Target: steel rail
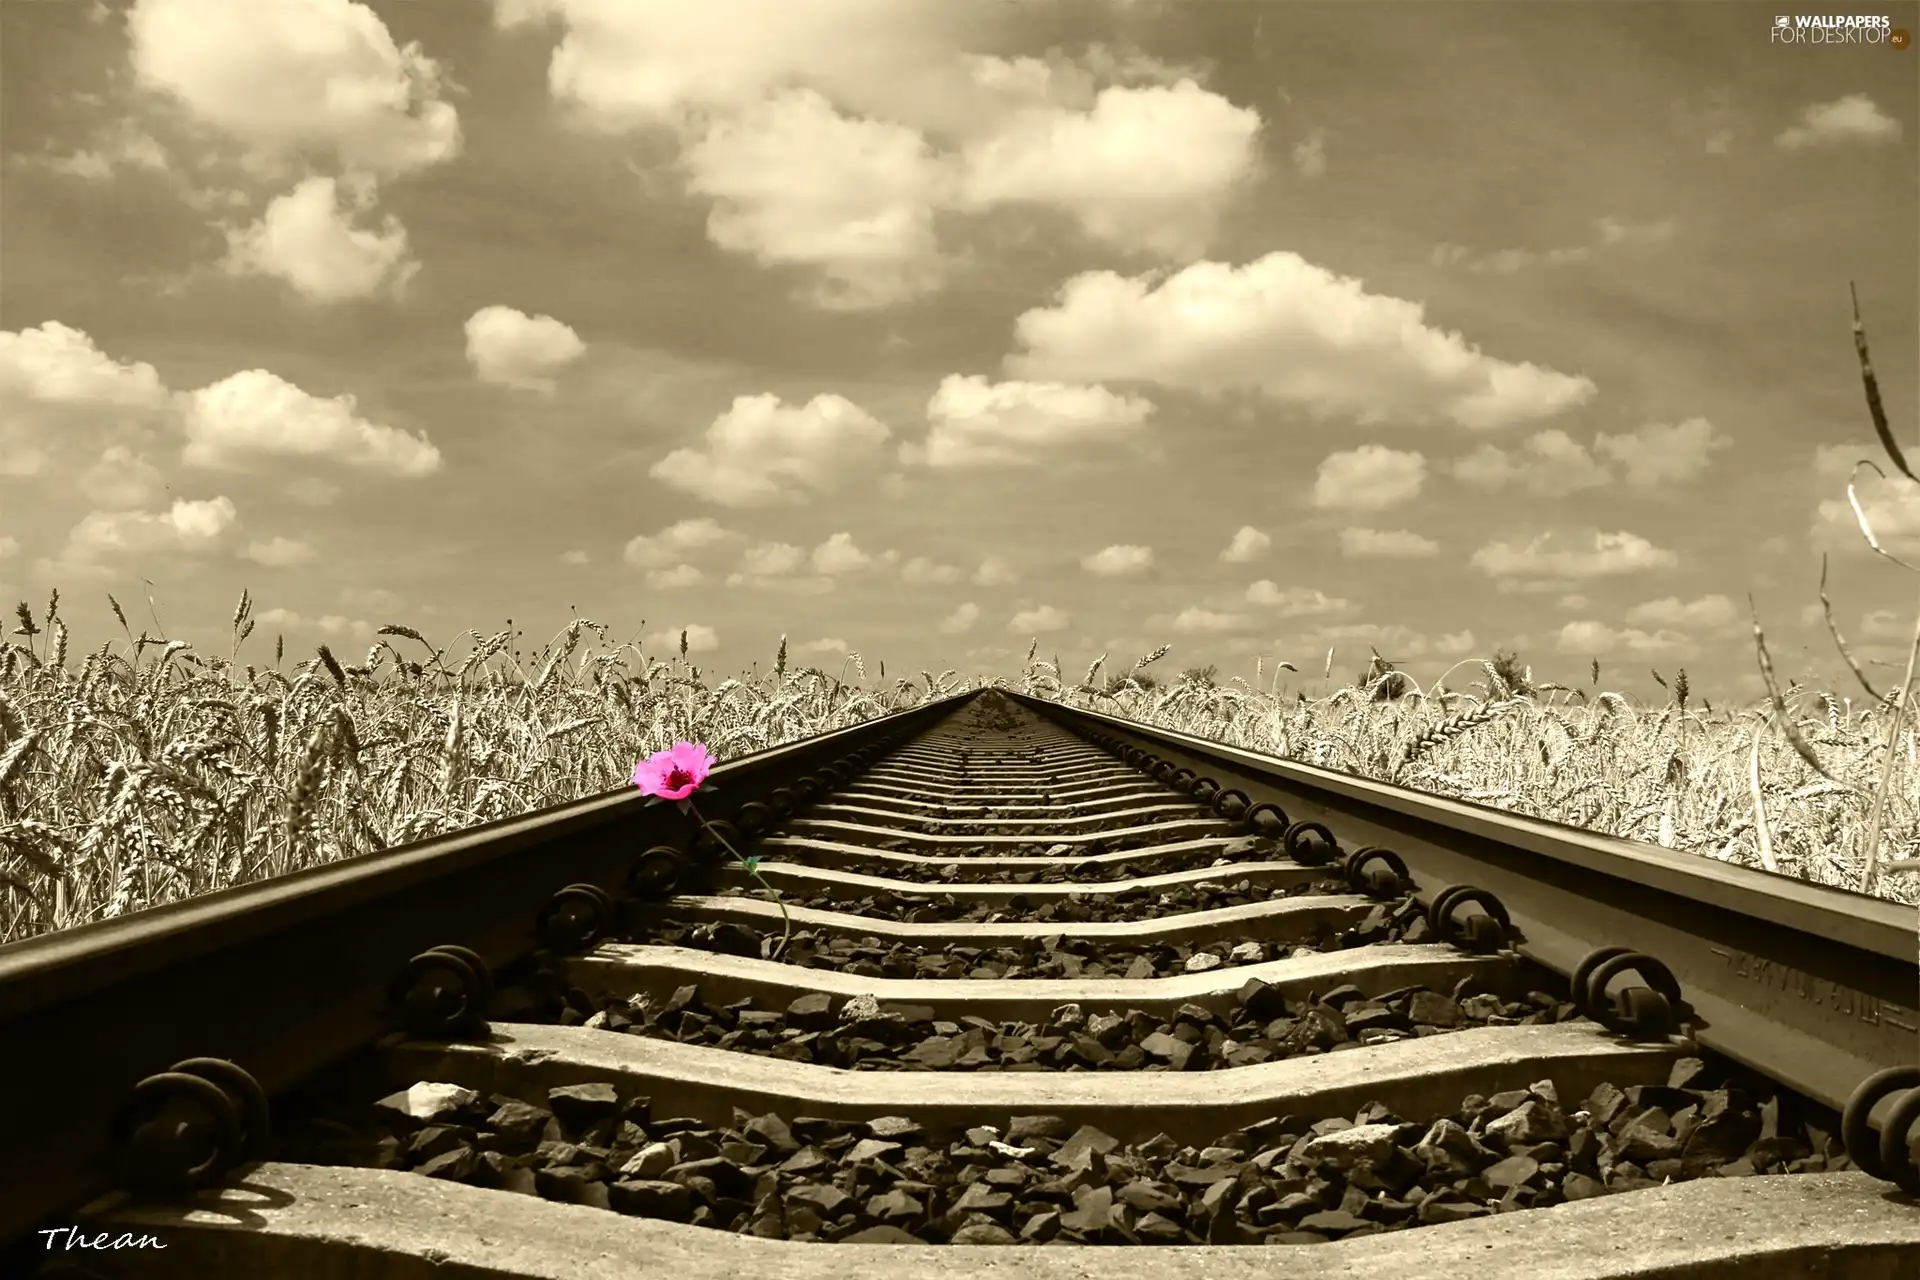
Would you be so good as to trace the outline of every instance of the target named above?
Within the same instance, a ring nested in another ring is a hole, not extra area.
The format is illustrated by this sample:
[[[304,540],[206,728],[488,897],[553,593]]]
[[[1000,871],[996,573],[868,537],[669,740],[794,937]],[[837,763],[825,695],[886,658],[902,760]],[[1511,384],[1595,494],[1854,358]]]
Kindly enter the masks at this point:
[[[9,1122],[0,1152],[0,1245],[113,1188],[118,1178],[109,1123],[139,1082],[185,1059],[211,1056],[239,1064],[271,1095],[280,1093],[392,1029],[388,992],[415,956],[446,943],[470,948],[494,971],[534,951],[538,909],[572,883],[618,889],[650,844],[691,845],[697,825],[672,804],[651,805],[630,787],[304,871],[0,947],[0,1096],[9,1099]],[[778,788],[831,789],[817,774],[849,756],[898,742],[949,714],[975,690],[844,729],[727,761],[713,772],[715,796],[700,807],[708,820],[727,818]]]
[[[1920,1063],[1920,930],[1912,907],[1726,864],[1706,858],[1409,790],[1007,691],[1017,703],[1074,731],[1101,735],[1123,750],[1130,746],[1283,809],[1290,820],[1326,823],[1345,852],[1372,845],[1397,853],[1423,906],[1451,885],[1470,885],[1494,895],[1510,917],[1509,946],[1521,956],[1569,978],[1600,948],[1616,948],[1660,962],[1676,981],[1694,1041],[1839,1111],[1869,1075]]]

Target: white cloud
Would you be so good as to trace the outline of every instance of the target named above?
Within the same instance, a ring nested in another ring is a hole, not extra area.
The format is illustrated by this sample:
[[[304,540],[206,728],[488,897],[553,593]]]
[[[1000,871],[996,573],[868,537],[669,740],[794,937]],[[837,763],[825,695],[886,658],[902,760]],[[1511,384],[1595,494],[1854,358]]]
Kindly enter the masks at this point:
[[[1534,536],[1521,546],[1507,541],[1488,542],[1473,553],[1470,564],[1495,579],[1582,580],[1672,567],[1678,564],[1678,555],[1629,532],[1608,533],[1592,529],[1584,533],[1554,530]]]
[[[579,566],[588,564],[590,557],[586,551],[578,549],[566,551],[560,558],[562,563],[571,566]]]
[[[1829,102],[1810,105],[1802,112],[1799,123],[1784,130],[1774,138],[1777,145],[1788,150],[1853,143],[1875,144],[1897,142],[1903,134],[1899,120],[1882,113],[1868,95],[1855,93]]]
[[[917,131],[889,122],[846,117],[819,93],[802,87],[750,108],[736,118],[716,120],[683,154],[691,192],[714,199],[707,232],[712,243],[768,266],[800,266],[818,269],[807,299],[824,308],[854,310],[885,307],[938,289],[944,273],[934,238],[933,207],[944,202],[951,175]]]
[[[457,110],[443,99],[439,67],[416,43],[400,47],[371,7],[348,0],[251,0],[239,6],[227,0],[139,0],[127,17],[133,67],[140,84],[169,93],[199,119],[220,129],[260,156],[288,158],[315,148],[331,152],[347,168],[396,174],[448,159],[460,149]]]
[[[1348,558],[1425,558],[1437,555],[1439,547],[1433,540],[1406,530],[1382,531],[1360,527],[1350,527],[1341,530],[1338,535],[1342,554]]]
[[[1316,128],[1292,147],[1291,156],[1295,171],[1302,179],[1311,181],[1324,176],[1326,169],[1325,142],[1326,129]]]
[[[143,362],[119,363],[102,353],[88,334],[54,320],[36,327],[13,332],[0,331],[0,396],[39,403],[151,408],[163,403],[166,392],[155,368]]]
[[[1240,629],[1250,624],[1246,615],[1210,611],[1197,607],[1189,607],[1172,618],[1168,623],[1174,630],[1187,633],[1216,633]],[[1150,625],[1159,625],[1159,620],[1150,620]]]
[[[66,557],[80,562],[96,561],[108,555],[151,553],[182,554],[216,547],[237,516],[235,504],[223,495],[207,500],[178,500],[166,512],[154,514],[141,511],[91,512],[68,533]]]
[[[1070,625],[1070,619],[1067,614],[1051,606],[1042,606],[1037,608],[1016,613],[1010,621],[1008,629],[1013,632],[1026,633],[1056,632],[1066,630]]]
[[[940,622],[939,629],[943,634],[958,634],[969,630],[977,623],[980,613],[978,606],[970,601],[962,604],[950,615]]]
[[[1611,477],[1585,448],[1559,429],[1544,430],[1511,450],[1488,444],[1450,462],[1447,468],[1456,479],[1473,486],[1495,491],[1512,485],[1542,496],[1569,493],[1606,485]]]
[[[276,535],[269,540],[252,542],[242,554],[245,559],[264,566],[278,568],[291,567],[313,563],[319,558],[310,544]]]
[[[105,509],[125,509],[142,507],[157,500],[163,487],[163,477],[161,472],[126,446],[114,445],[106,448],[96,463],[80,476],[81,492],[98,507]]]
[[[801,548],[790,544],[764,542],[744,550],[742,561],[742,572],[752,576],[777,576],[791,573],[803,563],[805,554]]]
[[[655,589],[681,589],[698,585],[705,580],[705,575],[697,568],[689,564],[682,563],[666,569],[651,569],[647,571],[645,579],[648,586]]]
[[[1854,492],[1875,538],[1887,552],[1905,559],[1920,554],[1920,486],[1902,477],[1884,478],[1862,467],[1854,484]],[[1856,512],[1844,495],[1819,502],[1810,532],[1811,541],[1817,550],[1867,552]],[[1850,466],[1851,459],[1865,456],[1861,450],[1836,450],[1833,456],[1845,455]],[[1885,460],[1878,460],[1884,472],[1890,469]]]
[[[1229,544],[1219,555],[1220,560],[1232,563],[1243,563],[1252,561],[1269,550],[1272,544],[1271,536],[1250,526],[1243,526],[1234,536]]]
[[[1151,567],[1153,562],[1151,548],[1133,545],[1112,545],[1085,557],[1080,561],[1082,569],[1100,576],[1122,576],[1142,572]]]
[[[811,555],[811,563],[816,573],[831,575],[844,574],[870,568],[875,562],[875,558],[859,549],[854,543],[850,533],[840,532],[832,535],[818,546]]]
[[[965,571],[956,566],[938,563],[924,557],[912,557],[901,566],[901,581],[916,585],[953,584],[965,579]]]
[[[1729,597],[1719,594],[1709,594],[1691,601],[1683,601],[1675,596],[1646,602],[1631,608],[1625,614],[1626,621],[1634,626],[1679,629],[1721,629],[1742,626],[1741,614]]]
[[[1435,246],[1428,258],[1435,267],[1448,268],[1458,266],[1477,274],[1511,274],[1540,267],[1558,267],[1588,262],[1604,251],[1622,246],[1663,244],[1672,239],[1677,225],[1671,218],[1651,223],[1634,224],[1609,216],[1595,220],[1596,237],[1588,243],[1543,249],[1511,248],[1479,253],[1463,245],[1443,242]]]
[[[335,614],[326,614],[316,617],[309,617],[293,611],[278,607],[268,609],[256,615],[258,622],[273,630],[283,634],[289,631],[317,631],[329,637],[371,640],[375,633],[374,627],[364,620]]]
[[[623,548],[623,559],[629,564],[640,568],[657,569],[665,568],[687,555],[729,542],[741,536],[724,528],[711,518],[702,517],[677,522],[650,536],[642,535],[630,539]]]
[[[1124,249],[1189,260],[1205,251],[1227,196],[1257,171],[1259,115],[1185,79],[1171,86],[1102,89],[1089,111],[1043,107],[1017,113],[1001,130],[965,149],[965,199],[975,207],[1032,200],[1068,211],[1086,235]]]
[[[323,304],[381,295],[400,296],[421,265],[410,255],[406,230],[389,214],[377,229],[353,226],[353,218],[373,208],[373,188],[367,183],[350,184],[344,193],[332,177],[311,177],[269,203],[262,218],[246,228],[227,230],[228,251],[222,266],[233,275],[259,274],[281,279],[310,301]]]
[[[1272,609],[1278,617],[1326,616],[1350,612],[1354,606],[1348,600],[1328,596],[1318,589],[1296,586],[1283,589],[1270,580],[1259,580],[1249,586],[1245,598],[1250,603]]]
[[[1647,424],[1623,435],[1598,434],[1594,451],[1610,458],[1624,469],[1624,479],[1630,486],[1643,489],[1693,480],[1706,472],[1713,453],[1731,446],[1731,439],[1717,432],[1707,418],[1694,417],[1673,425]]]
[[[1407,502],[1419,495],[1425,480],[1425,460],[1419,452],[1393,450],[1379,445],[1370,444],[1351,450],[1329,454],[1319,466],[1312,494],[1316,508],[1353,511],[1379,511]]]
[[[555,389],[554,374],[580,357],[586,347],[572,328],[546,314],[531,316],[507,306],[495,305],[476,310],[465,323],[466,356],[481,381],[549,395]]]
[[[974,585],[981,586],[1007,585],[1017,581],[1017,576],[1010,566],[1001,558],[989,556],[983,559],[971,580]]]
[[[741,396],[708,427],[703,447],[676,449],[651,467],[649,474],[667,485],[725,507],[746,507],[806,501],[810,496],[837,488],[847,469],[872,459],[891,434],[885,425],[848,400],[826,393],[799,407],[784,407],[775,395]]]
[[[824,637],[793,646],[797,653],[834,653],[847,654],[852,648],[844,639]]]
[[[823,307],[878,307],[912,298],[940,285],[949,272],[934,235],[937,215],[1025,204],[1060,210],[1091,236],[1121,248],[1188,256],[1200,251],[1226,197],[1257,164],[1259,116],[1199,87],[1191,70],[1093,45],[1076,59],[984,56],[961,52],[963,45],[993,36],[982,13],[945,5],[901,5],[890,0],[718,0],[697,6],[611,4],[601,0],[495,0],[495,23],[506,28],[558,17],[562,32],[548,68],[549,91],[582,127],[609,132],[664,126],[675,131],[690,191],[713,199],[709,240],[771,266],[799,266],[810,274],[804,297]]]
[[[901,459],[937,467],[1034,464],[1042,461],[1048,448],[1090,445],[1121,438],[1141,427],[1155,407],[1143,398],[1115,394],[1102,387],[1011,381],[991,384],[982,376],[947,375],[931,398],[926,411],[931,428],[924,445],[903,445]]]
[[[643,643],[678,654],[683,633],[685,634],[689,654],[713,651],[719,647],[718,633],[711,627],[699,624],[688,624],[683,627],[677,627],[652,633],[644,637]]]
[[[1481,354],[1460,335],[1428,326],[1421,304],[1366,292],[1360,281],[1335,275],[1289,252],[1276,252],[1240,267],[1213,262],[1198,262],[1164,279],[1096,271],[1076,275],[1060,288],[1055,306],[1027,311],[1016,322],[1016,334],[1026,352],[1008,357],[1006,367],[1016,377],[1083,382],[1141,380],[1208,393],[1249,387],[1320,416],[1349,416],[1363,425],[1444,420],[1469,429],[1493,429],[1548,417],[1585,403],[1597,392],[1591,380]]]
[[[1643,655],[1658,655],[1691,650],[1691,643],[1686,636],[1672,631],[1650,632],[1634,628],[1615,629],[1593,619],[1567,622],[1556,636],[1556,645],[1562,653],[1599,656],[1619,651]]]
[[[239,372],[183,397],[183,424],[189,441],[181,457],[190,465],[232,469],[251,457],[327,458],[352,467],[399,477],[420,477],[439,470],[443,457],[428,440],[357,416],[354,395],[326,398],[313,395],[261,368]]]

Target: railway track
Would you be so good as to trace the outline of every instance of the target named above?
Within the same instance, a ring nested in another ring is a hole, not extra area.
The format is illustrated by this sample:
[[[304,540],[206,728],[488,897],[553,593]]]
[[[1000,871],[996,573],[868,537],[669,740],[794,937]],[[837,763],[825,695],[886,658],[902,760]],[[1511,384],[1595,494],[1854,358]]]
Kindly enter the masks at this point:
[[[0,950],[9,1109],[0,1220],[22,1274],[120,1276],[734,1276],[778,1268],[875,1278],[907,1268],[981,1276],[1354,1275],[1388,1266],[1401,1276],[1891,1276],[1920,1273],[1920,1043],[1915,922],[1906,908],[1306,768],[1021,697],[968,695],[725,765],[695,819],[623,792]],[[754,858],[791,918],[723,855],[717,835]]]

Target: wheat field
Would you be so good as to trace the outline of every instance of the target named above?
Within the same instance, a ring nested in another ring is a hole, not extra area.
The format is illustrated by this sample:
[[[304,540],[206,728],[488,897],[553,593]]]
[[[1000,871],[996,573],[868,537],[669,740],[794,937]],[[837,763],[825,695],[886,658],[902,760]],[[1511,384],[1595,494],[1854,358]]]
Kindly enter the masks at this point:
[[[684,650],[659,660],[581,617],[523,663],[512,631],[468,632],[459,658],[405,626],[385,626],[361,663],[344,666],[326,646],[286,673],[281,642],[268,669],[239,660],[254,623],[246,593],[233,613],[230,655],[208,658],[184,642],[141,635],[72,656],[57,591],[39,619],[22,603],[14,641],[0,647],[0,942],[19,940],[614,790],[628,783],[634,761],[683,739],[706,742],[721,760],[865,721],[984,683],[952,672],[889,681],[852,652],[837,675],[787,664],[784,638],[770,670],[709,683]],[[1892,710],[1790,692],[1797,733],[1823,756],[1824,778],[1779,734],[1764,732],[1766,707],[1717,712],[1688,706],[1683,686],[1666,708],[1644,707],[1616,693],[1531,683],[1531,674],[1480,662],[1475,691],[1419,686],[1376,660],[1356,683],[1313,697],[1272,684],[1264,689],[1197,669],[1163,685],[1147,669],[1166,649],[1097,684],[1104,657],[1074,686],[1031,650],[1018,686],[1026,692],[1272,755],[1848,889],[1861,885],[1862,837]],[[1896,740],[1881,859],[1920,857],[1920,748],[1910,725]],[[1884,875],[1874,893],[1919,902],[1912,877]]]

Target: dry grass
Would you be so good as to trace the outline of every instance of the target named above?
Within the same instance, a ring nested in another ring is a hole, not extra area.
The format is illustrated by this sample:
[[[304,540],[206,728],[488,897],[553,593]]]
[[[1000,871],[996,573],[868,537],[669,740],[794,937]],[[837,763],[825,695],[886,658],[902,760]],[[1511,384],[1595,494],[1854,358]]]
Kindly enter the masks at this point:
[[[1644,706],[1616,692],[1543,685],[1536,691],[1517,692],[1491,663],[1473,662],[1480,677],[1469,690],[1451,689],[1444,676],[1425,691],[1396,670],[1312,697],[1274,684],[1265,690],[1235,678],[1222,685],[1194,674],[1151,688],[1129,677],[1062,687],[1056,665],[1029,660],[1022,687],[1032,694],[1270,755],[1607,834],[1654,843],[1739,865],[1765,868],[1769,857],[1780,873],[1852,890],[1863,882],[1865,834],[1885,763],[1883,749],[1895,713],[1881,701],[1864,705],[1795,689],[1782,695],[1796,730],[1821,752],[1829,778],[1820,776],[1782,737],[1766,733],[1770,704],[1719,712],[1686,705],[1678,696],[1663,707]],[[1910,722],[1897,740],[1880,853],[1883,858],[1920,858],[1920,743]],[[1907,877],[1885,877],[1875,888],[1879,896],[1920,904],[1920,886]],[[1766,826],[1756,824],[1750,770],[1757,770]]]
[[[360,665],[345,666],[327,649],[283,674],[279,645],[270,670],[237,661],[253,623],[245,594],[234,616],[231,656],[208,659],[184,643],[128,633],[125,645],[105,644],[71,671],[57,591],[41,620],[21,605],[18,643],[0,644],[0,941],[10,941],[254,881],[612,790],[629,784],[635,761],[682,739],[706,742],[721,760],[861,722],[962,688],[954,674],[869,686],[858,654],[846,661],[860,673],[855,684],[815,668],[787,668],[784,638],[772,672],[707,684],[684,652],[663,662],[580,618],[524,666],[510,650],[513,634],[468,632],[463,656],[432,647],[411,627],[387,627]]]

